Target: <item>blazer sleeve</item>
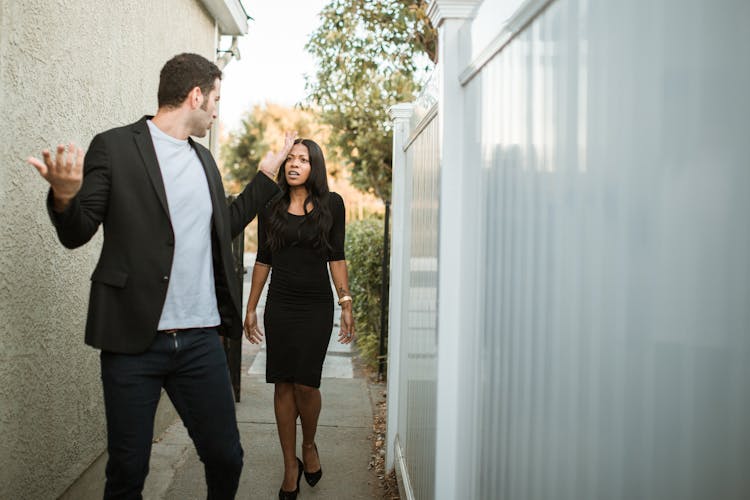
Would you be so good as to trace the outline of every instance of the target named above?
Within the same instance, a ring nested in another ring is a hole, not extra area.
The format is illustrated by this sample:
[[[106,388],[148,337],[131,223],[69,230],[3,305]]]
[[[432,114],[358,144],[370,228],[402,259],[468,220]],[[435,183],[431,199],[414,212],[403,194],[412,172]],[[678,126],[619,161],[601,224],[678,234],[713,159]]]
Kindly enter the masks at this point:
[[[245,227],[273,197],[280,193],[278,185],[263,173],[259,172],[229,207],[230,219],[231,237],[235,239]]]
[[[261,212],[258,217],[257,236],[258,248],[256,257],[256,261],[268,265],[272,265],[272,253],[267,237],[267,228],[268,224],[266,212]]]
[[[111,183],[110,167],[107,155],[105,142],[101,135],[96,135],[92,141],[84,159],[82,187],[64,211],[59,213],[53,210],[53,199],[52,190],[48,191],[47,202],[47,211],[55,227],[60,241],[67,248],[76,248],[88,242],[93,236],[106,215]]]

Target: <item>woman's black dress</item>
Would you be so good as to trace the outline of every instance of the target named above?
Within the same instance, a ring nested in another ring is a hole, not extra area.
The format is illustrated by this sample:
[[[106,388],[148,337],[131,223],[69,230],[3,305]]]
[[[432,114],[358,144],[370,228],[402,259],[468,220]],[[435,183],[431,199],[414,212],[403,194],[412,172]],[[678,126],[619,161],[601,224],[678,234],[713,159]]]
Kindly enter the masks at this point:
[[[336,193],[330,192],[327,202],[332,216],[332,226],[328,236],[333,251],[323,253],[317,249],[311,239],[316,229],[310,222],[310,215],[304,216],[288,214],[288,223],[284,236],[284,246],[279,250],[271,251],[266,232],[269,226],[270,209],[266,208],[260,214],[258,226],[258,248],[257,261],[272,266],[271,276],[265,308],[264,321],[267,350],[266,379],[268,383],[286,382],[302,384],[316,388],[320,386],[322,367],[333,327],[333,297],[327,265],[328,261],[344,260],[345,212],[342,198]]]

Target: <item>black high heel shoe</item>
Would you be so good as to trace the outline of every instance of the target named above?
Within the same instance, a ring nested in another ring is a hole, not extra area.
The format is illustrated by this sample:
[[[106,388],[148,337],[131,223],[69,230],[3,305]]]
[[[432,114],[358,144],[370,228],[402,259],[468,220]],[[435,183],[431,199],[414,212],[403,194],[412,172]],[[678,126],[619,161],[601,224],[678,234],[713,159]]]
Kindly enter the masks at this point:
[[[304,471],[304,475],[307,483],[312,487],[313,487],[318,483],[322,476],[322,466],[318,471],[309,473],[306,471]],[[313,444],[317,456],[319,461],[319,456],[317,446],[316,444]]]
[[[298,476],[296,484],[296,490],[289,492],[290,491],[285,491],[280,487],[279,494],[279,500],[296,500],[299,490],[300,479],[301,479],[303,472],[303,464],[301,460],[297,457],[298,469]]]

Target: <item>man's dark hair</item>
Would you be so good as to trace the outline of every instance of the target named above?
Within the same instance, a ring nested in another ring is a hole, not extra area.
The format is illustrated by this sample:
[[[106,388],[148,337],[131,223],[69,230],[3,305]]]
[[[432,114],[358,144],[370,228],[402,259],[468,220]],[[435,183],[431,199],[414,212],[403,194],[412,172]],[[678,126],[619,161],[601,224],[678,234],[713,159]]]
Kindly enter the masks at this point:
[[[158,107],[179,107],[193,88],[199,87],[206,98],[212,89],[217,78],[221,79],[223,73],[216,65],[200,55],[191,53],[183,53],[172,58],[164,65],[160,73],[160,80],[158,92]]]

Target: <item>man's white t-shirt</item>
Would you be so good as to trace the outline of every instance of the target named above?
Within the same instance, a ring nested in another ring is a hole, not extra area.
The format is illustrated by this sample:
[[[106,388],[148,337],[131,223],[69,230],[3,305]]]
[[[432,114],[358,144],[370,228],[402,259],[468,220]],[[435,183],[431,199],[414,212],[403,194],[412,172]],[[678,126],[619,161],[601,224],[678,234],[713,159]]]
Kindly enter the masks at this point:
[[[160,330],[218,326],[220,322],[215,290],[212,256],[211,233],[213,212],[208,183],[203,167],[196,152],[187,141],[174,138],[163,132],[149,120],[147,120],[164,183],[175,241],[172,266],[165,303],[158,326]]]

